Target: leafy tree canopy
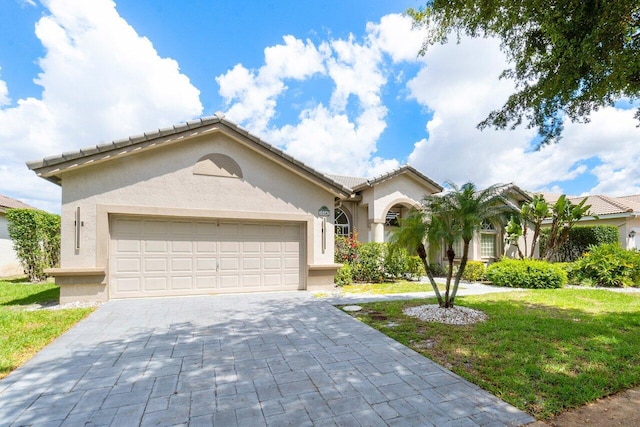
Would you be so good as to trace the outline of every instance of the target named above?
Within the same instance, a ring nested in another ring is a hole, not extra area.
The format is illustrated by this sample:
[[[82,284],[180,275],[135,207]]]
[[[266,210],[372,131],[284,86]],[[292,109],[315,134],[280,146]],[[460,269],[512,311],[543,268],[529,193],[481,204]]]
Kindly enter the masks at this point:
[[[494,111],[478,125],[480,129],[494,127],[499,129],[514,128],[527,121],[527,128],[537,127],[544,143],[556,142],[560,138],[563,128],[563,120],[567,117],[575,122],[588,122],[590,113],[626,97],[631,103],[640,99],[640,1],[634,0],[428,0],[424,8],[407,10],[416,25],[427,28],[427,37],[420,53],[424,54],[427,48],[433,44],[446,42],[449,35],[487,36],[496,37],[501,41],[501,48],[513,67],[504,71],[500,77],[515,80],[516,90],[499,110]],[[640,122],[640,108],[635,116]]]

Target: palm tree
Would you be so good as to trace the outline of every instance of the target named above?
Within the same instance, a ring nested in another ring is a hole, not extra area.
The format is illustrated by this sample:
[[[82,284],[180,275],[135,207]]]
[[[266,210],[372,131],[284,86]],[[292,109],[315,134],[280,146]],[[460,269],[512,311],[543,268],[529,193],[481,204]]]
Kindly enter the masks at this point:
[[[424,196],[422,209],[413,213],[403,222],[392,238],[392,244],[404,246],[417,252],[421,258],[430,281],[436,293],[440,307],[453,308],[459,284],[467,264],[470,243],[483,223],[504,223],[507,213],[514,212],[514,207],[503,198],[504,187],[497,184],[479,192],[473,183],[469,182],[459,187],[451,182],[447,182],[450,191],[440,194]],[[430,271],[423,241],[436,246],[444,242],[448,263],[448,271],[444,298],[437,290],[437,286]],[[457,240],[462,240],[463,246],[462,255],[458,272],[453,276],[455,254],[454,245]],[[420,255],[423,250],[424,256]]]
[[[393,250],[398,247],[406,248],[411,254],[416,254],[421,260],[428,278],[438,300],[440,306],[444,306],[444,302],[437,286],[429,262],[424,242],[433,240],[433,235],[435,230],[428,218],[426,211],[423,209],[412,209],[406,218],[400,220],[401,226],[395,229],[390,239],[390,248]]]

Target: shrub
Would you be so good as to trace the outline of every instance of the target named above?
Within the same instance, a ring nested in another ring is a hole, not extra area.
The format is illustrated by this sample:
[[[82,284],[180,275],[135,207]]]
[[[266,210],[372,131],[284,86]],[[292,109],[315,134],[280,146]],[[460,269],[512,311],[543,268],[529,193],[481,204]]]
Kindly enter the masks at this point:
[[[597,246],[602,244],[615,243],[619,242],[619,232],[617,226],[605,225],[598,225],[596,226],[574,226],[569,232],[569,237],[567,241],[558,248],[554,257],[553,261],[568,262],[575,261],[588,251],[591,246]],[[539,241],[541,250],[546,245],[550,230],[547,228],[541,230],[541,233]]]
[[[425,269],[421,259],[417,256],[408,256],[406,260],[407,264],[407,272],[411,278],[418,278],[422,276],[426,275]]]
[[[356,260],[352,264],[352,271],[354,281],[371,282],[381,282],[384,278],[384,257],[385,245],[382,243],[368,242],[370,243],[359,244]]]
[[[446,271],[442,265],[438,263],[433,263],[429,265],[429,267],[433,276],[438,277],[443,277],[447,275]]]
[[[558,288],[563,286],[567,281],[567,274],[562,267],[544,261],[524,259],[504,259],[492,264],[488,267],[486,275],[488,279],[495,285],[500,286],[537,289],[548,288]]]
[[[336,263],[350,263],[356,260],[358,251],[358,246],[362,244],[353,238],[348,238],[341,236],[335,236],[335,244],[334,259]]]
[[[474,282],[486,280],[486,267],[484,263],[480,261],[468,261],[462,275],[462,279],[467,281]]]
[[[8,209],[6,213],[9,235],[13,242],[13,246],[17,256],[30,281],[36,282],[46,279],[44,269],[58,266],[60,255],[60,216],[42,211],[30,209]]]
[[[345,263],[337,272],[336,276],[334,278],[334,282],[336,286],[342,286],[351,285],[353,282],[352,269],[350,264]]]
[[[579,259],[574,263],[571,272],[571,279],[572,283],[609,287],[636,286],[640,285],[640,253],[636,251],[625,250],[617,243],[611,243],[592,247]]]
[[[405,274],[409,272],[408,262],[409,256],[408,251],[403,248],[397,248],[391,249],[388,245],[384,245],[384,261],[383,270],[386,277],[394,279],[402,277]]]

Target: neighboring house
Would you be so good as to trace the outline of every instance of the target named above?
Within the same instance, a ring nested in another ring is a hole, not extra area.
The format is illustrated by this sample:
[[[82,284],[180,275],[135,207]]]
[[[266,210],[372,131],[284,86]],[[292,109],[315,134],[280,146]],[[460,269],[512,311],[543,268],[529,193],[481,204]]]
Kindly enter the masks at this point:
[[[333,286],[333,278],[339,266],[334,263],[334,206],[336,201],[356,197],[352,190],[257,138],[219,115],[28,163],[34,172],[62,187],[61,268],[49,270],[61,287],[61,301],[157,296],[194,295],[211,293],[311,289]]]
[[[406,165],[384,175],[370,179],[357,177],[330,175],[332,179],[351,189],[354,195],[347,199],[338,200],[335,211],[335,235],[352,236],[357,235],[357,239],[362,242],[386,242],[392,231],[413,207],[419,207],[424,195],[436,194],[442,191],[442,187],[410,166]],[[517,248],[505,242],[505,234],[502,224],[482,224],[481,229],[470,243],[469,259],[491,263],[503,256],[517,257]],[[510,204],[518,212],[523,203],[531,200],[530,195],[514,184],[508,184],[498,188],[506,203]],[[462,241],[458,241],[454,247],[457,260],[462,257]],[[442,247],[434,261],[439,262],[446,258],[446,248]],[[521,247],[524,248],[524,242],[520,241]]]
[[[621,196],[617,197],[602,195],[587,196],[566,197],[575,204],[579,203],[586,197],[585,205],[591,205],[590,212],[590,216],[583,217],[576,225],[612,225],[617,227],[619,231],[619,241],[623,248],[632,249],[640,249],[640,195]],[[551,204],[555,203],[560,196],[556,194],[544,193],[545,200]],[[548,221],[542,225],[549,225]]]
[[[0,194],[0,277],[6,277],[24,274],[24,271],[13,249],[13,241],[10,239],[8,231],[8,224],[6,216],[6,210],[11,208],[36,209],[22,202]]]

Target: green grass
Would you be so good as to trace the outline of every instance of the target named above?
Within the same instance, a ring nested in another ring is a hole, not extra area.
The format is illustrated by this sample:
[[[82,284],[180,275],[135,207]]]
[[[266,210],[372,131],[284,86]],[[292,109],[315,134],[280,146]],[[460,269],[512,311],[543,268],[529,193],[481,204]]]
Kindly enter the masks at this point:
[[[36,284],[30,284],[24,283],[19,280],[0,281],[0,378],[4,377],[29,359],[36,353],[80,320],[92,312],[94,308],[79,308],[59,310],[47,310],[25,311],[25,306],[53,301],[57,301],[59,297],[59,288],[52,283]]]
[[[396,282],[370,283],[355,283],[351,285],[342,286],[340,289],[342,293],[357,294],[391,294],[400,293],[423,292],[433,292],[433,289],[430,283],[424,283],[408,281],[400,281]],[[438,284],[438,288],[443,292],[446,286]]]
[[[515,406],[540,419],[546,419],[567,409],[581,406],[596,399],[640,384],[640,296],[600,290],[555,289],[459,297],[457,304],[484,311],[490,317],[486,322],[473,325],[457,326],[423,322],[403,315],[402,308],[435,302],[431,300],[398,301],[363,304],[364,310],[353,315],[393,338],[443,365]],[[394,321],[398,326],[388,327]]]

